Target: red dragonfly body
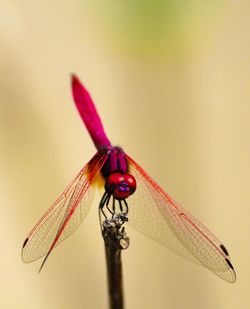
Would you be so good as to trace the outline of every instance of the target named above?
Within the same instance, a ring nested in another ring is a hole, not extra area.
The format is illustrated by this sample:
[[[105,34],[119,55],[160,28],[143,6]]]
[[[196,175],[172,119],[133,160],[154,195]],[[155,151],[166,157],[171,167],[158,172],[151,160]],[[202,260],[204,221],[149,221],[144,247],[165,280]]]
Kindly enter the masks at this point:
[[[72,76],[72,88],[74,100],[81,117],[97,149],[97,153],[82,169],[71,183],[38,222],[32,230],[24,242],[22,252],[22,258],[24,262],[29,263],[45,255],[40,271],[53,249],[62,241],[72,234],[78,227],[84,219],[92,202],[97,175],[102,175],[104,193],[99,206],[99,214],[105,218],[109,216],[123,215],[129,223],[139,231],[195,263],[203,265],[222,278],[229,282],[235,282],[236,276],[228,252],[224,245],[205,227],[195,218],[172,199],[136,162],[119,147],[112,146],[106,135],[92,99],[77,77]]]

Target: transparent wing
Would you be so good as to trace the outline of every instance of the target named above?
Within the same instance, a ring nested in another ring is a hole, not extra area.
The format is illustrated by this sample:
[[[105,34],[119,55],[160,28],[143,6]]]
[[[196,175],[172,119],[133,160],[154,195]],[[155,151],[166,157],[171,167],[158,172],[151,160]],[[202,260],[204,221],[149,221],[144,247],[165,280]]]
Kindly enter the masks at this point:
[[[26,263],[31,262],[41,257],[46,255],[45,259],[41,267],[42,267],[48,256],[55,246],[71,235],[79,226],[86,216],[94,196],[94,192],[93,181],[103,165],[108,155],[97,153],[82,169],[71,183],[42,217],[34,227],[24,242],[22,250],[22,260]]]
[[[137,189],[135,193],[128,198],[129,212],[129,222],[134,228],[153,239],[161,243],[180,255],[181,255],[195,263],[201,264],[206,267],[219,276],[229,282],[234,282],[236,278],[235,272],[231,263],[228,252],[222,243],[206,228],[202,224],[173,200],[133,159],[126,155],[129,167],[129,172],[136,178],[137,184]]]

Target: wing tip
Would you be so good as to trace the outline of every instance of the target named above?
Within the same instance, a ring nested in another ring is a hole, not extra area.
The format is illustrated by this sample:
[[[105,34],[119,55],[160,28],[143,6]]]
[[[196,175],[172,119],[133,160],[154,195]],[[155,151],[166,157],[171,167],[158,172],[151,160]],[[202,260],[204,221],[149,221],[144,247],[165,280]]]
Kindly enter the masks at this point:
[[[229,255],[229,253],[225,246],[222,244],[221,243],[220,247],[224,254],[228,257]]]
[[[229,267],[234,271],[234,268],[232,264],[228,258],[225,258],[225,260]]]
[[[226,280],[231,283],[235,283],[236,279],[236,273],[234,268],[232,264],[228,258],[225,258],[225,260],[227,264],[230,268],[232,270],[230,279]]]
[[[24,249],[29,239],[30,238],[26,238],[22,246],[22,249]]]

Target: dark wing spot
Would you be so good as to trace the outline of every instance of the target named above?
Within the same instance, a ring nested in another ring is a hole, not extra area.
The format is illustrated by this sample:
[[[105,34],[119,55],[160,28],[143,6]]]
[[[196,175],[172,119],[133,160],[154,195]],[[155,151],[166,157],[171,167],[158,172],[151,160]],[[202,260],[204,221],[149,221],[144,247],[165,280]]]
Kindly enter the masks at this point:
[[[26,238],[23,244],[23,248],[22,246],[23,249],[26,245],[29,239],[30,238]]]
[[[221,244],[220,247],[226,256],[229,256],[229,254],[227,250],[223,244]]]
[[[232,270],[234,270],[234,269],[230,261],[226,258],[227,259],[225,259],[227,263]]]

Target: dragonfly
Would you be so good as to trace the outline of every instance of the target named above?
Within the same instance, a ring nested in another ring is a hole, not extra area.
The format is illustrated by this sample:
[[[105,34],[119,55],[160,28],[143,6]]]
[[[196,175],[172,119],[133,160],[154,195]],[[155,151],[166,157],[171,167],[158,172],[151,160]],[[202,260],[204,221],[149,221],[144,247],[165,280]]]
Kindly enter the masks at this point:
[[[172,197],[161,188],[139,164],[120,147],[112,145],[105,132],[103,125],[90,95],[77,76],[72,75],[72,94],[77,109],[96,147],[96,152],[89,162],[85,165],[54,203],[45,213],[29,233],[22,246],[22,260],[26,263],[30,263],[44,256],[40,269],[40,272],[45,262],[57,245],[70,236],[80,225],[85,218],[92,203],[96,187],[101,187],[103,194],[99,206],[99,215],[105,218],[109,216],[113,217],[122,213],[130,225],[140,232],[194,263],[204,266],[223,279],[232,283],[237,279],[228,251],[221,241],[191,214],[177,203]]]

